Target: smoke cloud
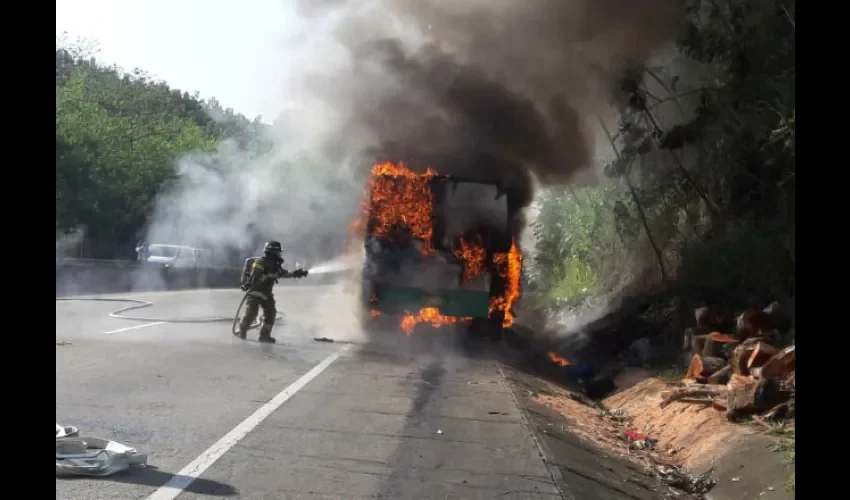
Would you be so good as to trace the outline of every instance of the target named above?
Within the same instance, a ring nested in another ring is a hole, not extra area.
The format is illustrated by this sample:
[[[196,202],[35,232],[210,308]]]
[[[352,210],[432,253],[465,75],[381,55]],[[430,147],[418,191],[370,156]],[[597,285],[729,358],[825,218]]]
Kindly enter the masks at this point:
[[[288,77],[280,88],[290,104],[274,126],[274,152],[258,161],[227,145],[213,157],[185,159],[180,165],[181,180],[176,189],[159,201],[149,239],[188,239],[213,248],[241,248],[247,240],[280,239],[295,255],[330,255],[347,237],[347,228],[355,213],[367,168],[380,156],[413,161],[412,166],[431,166],[441,173],[511,183],[521,194],[521,205],[530,204],[534,180],[544,185],[568,182],[589,165],[594,147],[591,131],[624,70],[643,63],[675,34],[684,13],[683,0],[297,0],[293,15],[299,22],[282,55],[288,62]],[[306,164],[297,157],[307,151],[314,162]]]
[[[278,144],[266,155],[253,157],[228,140],[212,155],[197,155],[183,159],[178,164],[179,182],[174,190],[163,195],[158,201],[148,236],[149,242],[174,242],[212,249],[217,258],[237,264],[248,255],[258,252],[264,240],[276,239],[282,242],[287,261],[326,258],[338,251],[345,242],[347,226],[351,223],[360,187],[355,187],[352,176],[342,168],[330,169],[322,161],[285,150],[286,144]]]

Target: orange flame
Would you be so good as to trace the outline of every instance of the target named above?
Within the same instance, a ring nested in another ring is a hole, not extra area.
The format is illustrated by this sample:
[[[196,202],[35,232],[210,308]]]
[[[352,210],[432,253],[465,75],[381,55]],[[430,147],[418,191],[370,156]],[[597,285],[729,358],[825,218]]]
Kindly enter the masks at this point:
[[[554,352],[549,352],[548,355],[549,359],[562,367],[570,366],[570,362],[565,358],[559,355]]]
[[[386,236],[393,226],[405,226],[410,229],[413,237],[419,239],[424,245],[424,253],[431,252],[432,220],[432,211],[433,195],[431,191],[430,181],[437,173],[429,168],[425,173],[418,174],[410,170],[402,163],[395,164],[386,162],[381,164],[376,164],[372,169],[369,184],[363,206],[363,217],[355,221],[351,229],[359,234],[368,227],[376,236]],[[398,182],[399,178],[403,178],[406,182]]]
[[[431,307],[423,308],[415,315],[409,313],[404,315],[401,322],[401,328],[407,335],[411,334],[418,323],[428,323],[435,327],[454,324],[460,321],[464,321],[471,318],[460,318],[456,317],[442,316],[437,308]]]
[[[503,327],[508,328],[514,323],[513,306],[521,294],[521,281],[522,255],[514,240],[508,253],[501,253],[494,255],[494,263],[501,268],[499,274],[505,278],[505,291],[502,296],[491,298],[490,312],[499,311],[504,313]]]
[[[487,252],[482,244],[480,235],[476,235],[476,241],[470,241],[465,235],[461,235],[460,244],[460,248],[454,248],[454,254],[464,262],[464,274],[463,278],[465,282],[471,281],[480,276],[484,269]]]
[[[438,173],[429,168],[423,173],[416,173],[407,168],[404,163],[384,162],[373,166],[363,203],[362,216],[353,222],[350,228],[356,241],[361,241],[366,230],[377,236],[387,236],[393,226],[403,225],[409,228],[413,237],[423,243],[422,252],[426,254],[434,252],[432,245],[433,228],[432,223],[433,194],[431,190],[431,179]],[[490,311],[504,313],[503,327],[509,327],[514,323],[513,306],[520,294],[522,256],[514,240],[508,253],[493,254],[494,272],[503,277],[506,282],[503,296],[491,298]],[[459,247],[453,249],[454,254],[464,262],[464,281],[474,280],[486,269],[487,251],[481,240],[481,235],[461,235]],[[437,308],[430,307],[421,309],[418,314],[404,314],[400,325],[406,333],[410,334],[418,322],[427,322],[436,327],[470,319],[442,316]],[[372,316],[380,315],[378,311],[373,311]]]

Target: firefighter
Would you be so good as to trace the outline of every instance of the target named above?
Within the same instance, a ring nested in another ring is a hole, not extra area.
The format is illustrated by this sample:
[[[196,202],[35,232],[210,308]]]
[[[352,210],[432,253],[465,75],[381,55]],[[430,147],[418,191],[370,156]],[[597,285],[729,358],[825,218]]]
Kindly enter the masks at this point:
[[[270,334],[275,322],[276,312],[276,305],[272,290],[275,283],[281,278],[300,278],[308,275],[308,271],[301,269],[287,271],[282,268],[284,260],[281,254],[281,244],[277,241],[269,241],[264,244],[264,255],[255,259],[251,268],[247,286],[246,310],[239,327],[237,336],[244,340],[248,328],[257,317],[261,307],[263,311],[264,320],[259,333],[259,341],[266,343],[275,343],[275,339]]]

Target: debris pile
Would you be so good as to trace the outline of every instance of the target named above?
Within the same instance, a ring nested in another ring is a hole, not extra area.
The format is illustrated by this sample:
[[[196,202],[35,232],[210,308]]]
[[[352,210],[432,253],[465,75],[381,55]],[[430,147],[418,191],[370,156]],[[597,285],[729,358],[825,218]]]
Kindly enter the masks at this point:
[[[71,476],[107,476],[128,469],[132,466],[141,466],[147,464],[147,455],[140,453],[135,449],[114,441],[95,437],[79,437],[79,430],[73,426],[63,426],[56,423],[56,477]]]
[[[732,421],[759,416],[768,421],[777,421],[794,417],[795,405],[795,344],[783,346],[793,329],[793,315],[790,321],[783,315],[779,304],[775,303],[763,310],[749,309],[742,312],[728,329],[733,331],[725,334],[722,317],[707,307],[695,310],[697,326],[685,330],[684,346],[689,352],[690,360],[686,375],[677,388],[663,393],[660,405],[663,408],[675,401],[708,404],[726,413],[728,419]]]
[[[712,470],[696,475],[680,463],[680,457],[661,444],[660,436],[652,429],[643,425],[624,407],[606,408],[604,404],[591,399],[582,393],[569,391],[553,382],[543,381],[544,385],[528,392],[535,402],[558,412],[569,425],[569,433],[637,466],[639,470],[658,481],[658,490],[664,492],[663,498],[682,500],[704,499],[703,493],[711,488],[716,482],[711,476]],[[563,425],[560,432],[566,432]],[[542,432],[549,433],[545,427]]]
[[[594,366],[587,362],[573,362],[554,351],[540,353],[538,358],[547,360],[535,369],[541,372],[550,375],[561,381],[577,384],[580,388],[584,396],[592,400],[600,400],[608,395],[616,389],[614,382],[607,372],[598,373]]]
[[[651,471],[654,475],[664,483],[677,490],[692,494],[703,495],[707,493],[716,485],[717,481],[710,476],[710,471],[703,474],[697,475],[690,473],[679,467],[674,466],[656,465]]]

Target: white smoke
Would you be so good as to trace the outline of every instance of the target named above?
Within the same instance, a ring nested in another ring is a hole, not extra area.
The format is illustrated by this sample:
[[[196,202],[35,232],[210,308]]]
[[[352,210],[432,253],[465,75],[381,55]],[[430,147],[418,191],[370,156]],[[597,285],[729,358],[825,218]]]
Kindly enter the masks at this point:
[[[398,144],[420,148],[433,155],[463,152],[471,160],[489,158],[471,167],[477,173],[530,169],[542,182],[567,181],[589,166],[587,128],[602,104],[600,97],[616,84],[618,72],[629,64],[640,63],[675,32],[683,0],[544,0],[532,2],[451,2],[447,0],[373,0],[359,3],[347,0],[294,1],[284,21],[291,29],[285,41],[268,40],[282,47],[274,66],[283,61],[285,78],[279,85],[286,105],[269,133],[273,151],[256,157],[227,142],[213,155],[187,157],[179,162],[177,185],[159,199],[150,225],[149,240],[251,252],[262,239],[281,239],[286,251],[316,261],[314,254],[339,247],[358,208],[366,149]],[[459,168],[455,164],[436,168]]]
[[[180,160],[177,168],[179,180],[174,189],[159,198],[148,235],[148,242],[182,243],[219,252],[234,251],[242,254],[254,252],[263,240],[281,240],[286,254],[315,261],[315,254],[327,259],[330,248],[339,248],[354,215],[359,195],[359,187],[343,165],[331,166],[317,156],[295,155],[288,152],[286,143],[278,138],[271,152],[256,157],[237,147],[233,141],[226,141],[212,155],[194,155]]]

